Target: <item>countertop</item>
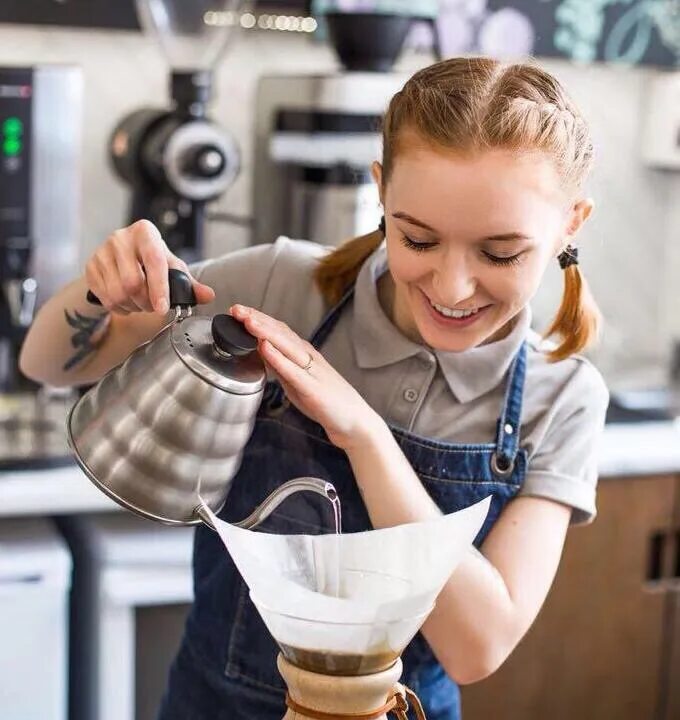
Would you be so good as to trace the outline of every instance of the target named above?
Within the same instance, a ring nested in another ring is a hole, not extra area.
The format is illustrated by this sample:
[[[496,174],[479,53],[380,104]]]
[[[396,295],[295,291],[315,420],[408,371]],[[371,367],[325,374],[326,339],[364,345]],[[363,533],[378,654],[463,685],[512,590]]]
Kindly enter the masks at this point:
[[[115,510],[121,509],[93,485],[77,466],[73,465],[56,469],[12,472],[0,472],[0,517],[29,515],[63,514]],[[680,419],[673,422],[618,423],[607,425],[600,445],[599,458],[600,480],[626,476],[680,473]]]

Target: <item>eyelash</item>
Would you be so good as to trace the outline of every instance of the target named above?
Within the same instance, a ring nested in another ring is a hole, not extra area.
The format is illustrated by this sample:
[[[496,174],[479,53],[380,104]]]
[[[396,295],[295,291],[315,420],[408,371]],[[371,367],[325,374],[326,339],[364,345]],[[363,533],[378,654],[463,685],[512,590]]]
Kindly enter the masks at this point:
[[[503,257],[495,256],[483,251],[484,256],[494,265],[507,266],[517,265],[521,261],[522,253],[507,257]]]
[[[404,245],[408,248],[417,252],[423,252],[430,249],[438,243],[428,243],[416,242],[407,236],[402,234],[401,238]]]
[[[515,255],[507,257],[503,257],[495,256],[483,250],[482,253],[489,262],[495,265],[502,266],[510,266],[518,264],[521,260],[523,253],[519,253]],[[425,243],[413,241],[409,236],[402,235],[401,239],[404,246],[417,252],[424,252],[436,246],[438,243]]]

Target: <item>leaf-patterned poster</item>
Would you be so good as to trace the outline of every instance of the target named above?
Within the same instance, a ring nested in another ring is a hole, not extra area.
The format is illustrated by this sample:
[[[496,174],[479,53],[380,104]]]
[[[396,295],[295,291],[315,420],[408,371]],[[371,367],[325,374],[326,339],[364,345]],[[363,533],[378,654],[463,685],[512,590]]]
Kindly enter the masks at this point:
[[[441,0],[437,24],[443,56],[449,56],[469,52],[478,52],[495,56],[510,57],[531,54],[539,56],[558,56],[584,62],[601,61],[676,67],[680,66],[680,0]]]

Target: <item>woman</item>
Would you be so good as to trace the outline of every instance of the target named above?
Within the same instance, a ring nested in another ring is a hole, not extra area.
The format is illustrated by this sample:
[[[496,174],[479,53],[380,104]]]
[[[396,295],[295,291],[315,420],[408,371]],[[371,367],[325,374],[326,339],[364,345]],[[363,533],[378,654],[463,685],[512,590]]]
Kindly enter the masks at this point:
[[[537,67],[478,58],[446,60],[417,72],[391,101],[383,122],[383,159],[373,169],[385,214],[380,229],[334,250],[284,238],[193,267],[195,292],[205,314],[228,310],[258,338],[260,352],[273,375],[222,517],[231,521],[245,517],[272,488],[293,477],[310,474],[333,480],[342,500],[344,530],[350,532],[422,520],[460,509],[492,493],[491,512],[476,542],[485,558],[471,557],[461,565],[439,597],[434,612],[404,654],[404,681],[420,695],[430,720],[460,718],[457,684],[479,681],[499,667],[534,621],[555,575],[569,522],[586,522],[595,515],[595,442],[603,424],[608,394],[599,373],[578,354],[596,333],[597,314],[579,272],[573,240],[593,208],[581,190],[593,156],[587,125],[556,79]],[[22,350],[22,370],[35,379],[56,384],[92,383],[163,326],[168,308],[167,268],[181,266],[152,225],[143,221],[116,232],[94,253],[83,276],[43,306]],[[275,666],[276,648],[263,625],[234,566],[214,533],[199,527],[194,548],[195,600],[161,713],[162,720],[185,718],[281,718],[284,707],[283,685]],[[558,260],[564,271],[566,291],[549,335],[559,336],[560,344],[547,346],[530,329],[530,303],[550,262]],[[327,531],[325,509],[299,495],[277,511],[267,529],[278,533]],[[93,317],[91,332],[74,354],[68,317],[76,312]],[[84,299],[90,287],[109,312],[98,320]]]

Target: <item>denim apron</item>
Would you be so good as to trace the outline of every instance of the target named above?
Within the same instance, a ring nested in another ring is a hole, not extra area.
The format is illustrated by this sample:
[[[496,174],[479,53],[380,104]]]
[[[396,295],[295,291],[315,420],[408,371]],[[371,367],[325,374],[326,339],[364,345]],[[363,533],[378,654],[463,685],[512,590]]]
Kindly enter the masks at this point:
[[[248,595],[248,590],[216,533],[204,526],[197,527],[194,550],[194,603],[189,615],[181,647],[171,669],[168,687],[158,720],[281,720],[285,712],[285,687],[276,667],[277,648]],[[323,429],[288,403],[278,382],[269,382],[252,434],[220,518],[232,523],[243,519],[272,491],[286,481],[299,476],[315,476],[333,482],[341,499],[343,532],[361,532],[371,528],[369,516],[361,498],[346,453],[330,443]],[[425,487],[443,513],[451,513],[493,495],[489,514],[474,544],[480,546],[504,506],[518,493],[527,469],[526,451],[518,446],[526,362],[526,342],[512,361],[494,442],[478,444],[455,444],[422,437],[397,427],[390,427],[398,444]],[[429,720],[457,720],[461,717],[459,689],[442,669],[421,634],[416,635],[403,654],[404,672],[401,680],[419,695]],[[287,534],[333,532],[334,523],[331,505],[314,493],[299,493],[286,500],[260,527],[262,531]],[[313,346],[320,348],[354,295],[352,287],[318,326],[311,338]]]

